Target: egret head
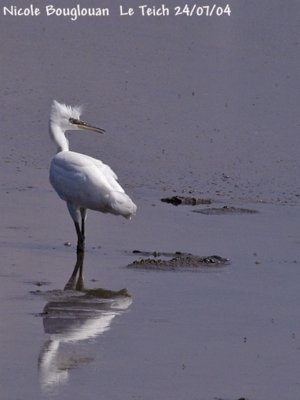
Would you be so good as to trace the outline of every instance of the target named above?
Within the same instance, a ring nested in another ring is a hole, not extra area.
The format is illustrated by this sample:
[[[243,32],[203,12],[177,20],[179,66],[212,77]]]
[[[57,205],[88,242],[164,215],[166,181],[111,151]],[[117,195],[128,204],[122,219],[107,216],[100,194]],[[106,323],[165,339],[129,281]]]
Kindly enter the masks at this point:
[[[80,115],[82,111],[82,107],[77,106],[73,107],[62,104],[54,100],[51,111],[50,120],[50,126],[55,126],[60,128],[64,132],[68,130],[72,130],[83,129],[93,131],[100,133],[104,133],[106,131],[102,129],[89,124],[85,122],[80,119]]]

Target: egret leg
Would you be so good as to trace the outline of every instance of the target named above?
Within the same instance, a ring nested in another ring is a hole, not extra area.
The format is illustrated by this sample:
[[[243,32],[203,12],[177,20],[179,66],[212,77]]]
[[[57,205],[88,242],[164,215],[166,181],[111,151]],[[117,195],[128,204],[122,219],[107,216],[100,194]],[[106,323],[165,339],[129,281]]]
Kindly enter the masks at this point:
[[[86,219],[82,218],[81,223],[81,232],[83,239],[84,241],[85,239],[85,220]]]
[[[81,232],[83,239],[84,241],[85,239],[85,222],[87,213],[86,209],[82,208],[80,208],[81,218]]]
[[[77,243],[77,253],[84,253],[84,235],[83,237],[82,232],[80,226],[78,222],[74,222],[78,240]]]
[[[71,216],[74,222],[78,240],[77,243],[77,253],[83,253],[84,251],[84,239],[85,241],[84,234],[84,229],[85,231],[84,225],[84,221],[86,217],[86,210],[82,208],[77,207],[76,205],[70,202],[67,202],[67,206]],[[80,219],[81,221],[81,228],[80,225]]]
[[[76,221],[74,221],[78,239],[77,248],[77,253],[84,252],[85,248],[85,227],[86,213],[86,209],[82,208],[80,208],[81,220],[81,229],[78,222]]]

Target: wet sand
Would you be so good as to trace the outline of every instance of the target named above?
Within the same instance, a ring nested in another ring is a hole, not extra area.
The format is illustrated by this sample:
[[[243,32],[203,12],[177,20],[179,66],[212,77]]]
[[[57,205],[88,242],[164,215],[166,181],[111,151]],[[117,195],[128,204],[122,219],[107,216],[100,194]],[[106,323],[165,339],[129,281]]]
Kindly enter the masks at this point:
[[[62,17],[0,17],[1,45],[1,195],[0,344],[0,394],[7,400],[28,398],[45,399],[151,399],[232,400],[243,398],[251,400],[280,399],[293,400],[299,396],[300,342],[298,307],[300,301],[299,238],[300,198],[299,175],[299,69],[298,6],[292,2],[274,2],[270,5],[231,0],[231,17],[120,17],[115,14],[106,19],[80,18],[74,22]],[[92,212],[88,215],[84,275],[86,288],[128,289],[132,298],[73,300],[74,292],[63,292],[76,262],[74,228],[65,206],[48,183],[48,166],[55,149],[47,133],[50,105],[54,98],[67,103],[85,105],[84,119],[107,130],[106,136],[76,132],[69,134],[71,149],[102,159],[115,170],[122,184],[138,206],[138,213],[132,221]],[[134,252],[189,253],[202,257],[218,255],[231,262],[221,268],[166,270],[126,268],[141,256]],[[211,204],[180,205],[176,207],[160,200],[172,196],[186,196],[211,200]],[[254,210],[258,212],[213,212],[224,208],[228,210]],[[141,4],[134,0],[128,6]]]

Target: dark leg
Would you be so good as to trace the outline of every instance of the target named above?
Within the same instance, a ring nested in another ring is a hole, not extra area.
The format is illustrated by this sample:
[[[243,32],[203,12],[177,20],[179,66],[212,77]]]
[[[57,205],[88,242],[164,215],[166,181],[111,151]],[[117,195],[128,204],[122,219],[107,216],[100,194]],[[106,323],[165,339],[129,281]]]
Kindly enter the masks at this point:
[[[83,239],[84,242],[85,238],[85,224],[86,216],[87,212],[86,214],[86,209],[82,208],[80,208],[81,218],[81,232]]]
[[[75,222],[75,226],[77,234],[78,241],[77,242],[77,254],[80,253],[84,253],[84,235],[83,235],[79,225],[79,223]]]
[[[82,208],[80,208],[81,220],[81,229],[78,222],[75,222],[75,226],[78,238],[77,250],[77,254],[79,252],[84,252],[85,238],[85,225],[86,213],[86,209]]]
[[[79,208],[74,204],[70,202],[67,202],[67,206],[70,214],[74,222],[78,240],[77,243],[77,254],[79,253],[83,253],[84,251],[84,243],[85,239],[84,235],[85,229],[84,224],[86,216],[86,209],[82,208]],[[81,219],[81,228],[80,225],[80,217]]]
[[[85,218],[82,218],[81,223],[81,232],[83,239],[84,242],[85,240]]]

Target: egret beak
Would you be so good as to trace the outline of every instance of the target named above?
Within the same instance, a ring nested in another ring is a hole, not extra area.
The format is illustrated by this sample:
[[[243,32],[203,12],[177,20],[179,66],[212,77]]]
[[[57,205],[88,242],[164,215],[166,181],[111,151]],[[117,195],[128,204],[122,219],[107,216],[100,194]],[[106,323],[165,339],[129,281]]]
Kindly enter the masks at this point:
[[[85,122],[84,121],[73,118],[70,118],[69,121],[71,123],[74,125],[76,125],[79,129],[83,129],[92,131],[97,132],[102,134],[105,133],[105,130],[101,128],[96,127]]]

